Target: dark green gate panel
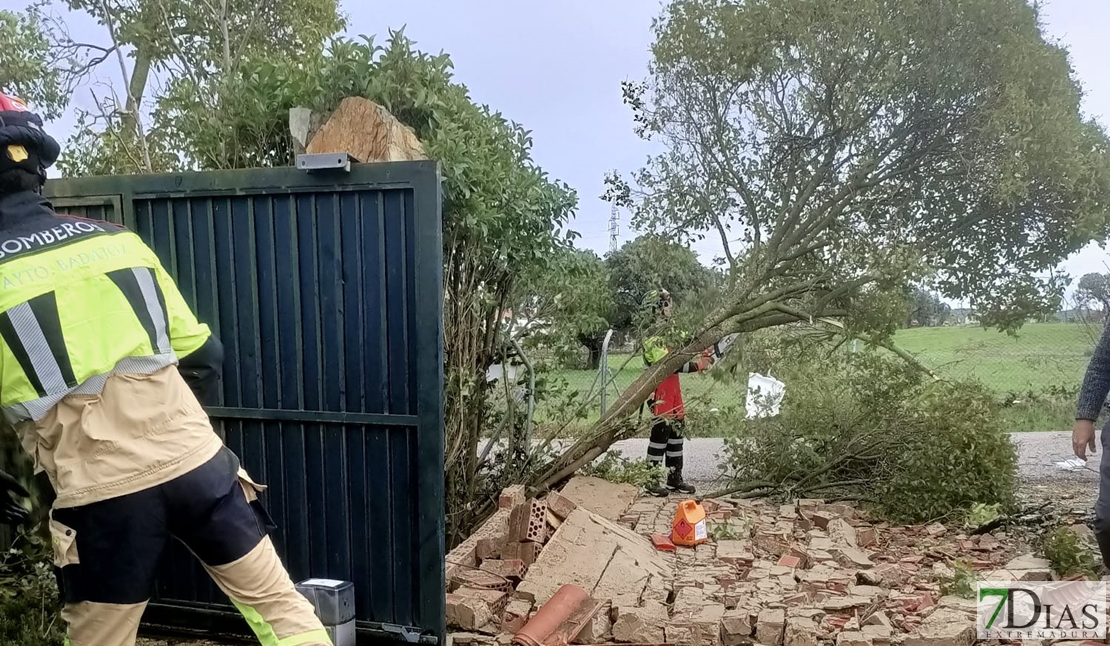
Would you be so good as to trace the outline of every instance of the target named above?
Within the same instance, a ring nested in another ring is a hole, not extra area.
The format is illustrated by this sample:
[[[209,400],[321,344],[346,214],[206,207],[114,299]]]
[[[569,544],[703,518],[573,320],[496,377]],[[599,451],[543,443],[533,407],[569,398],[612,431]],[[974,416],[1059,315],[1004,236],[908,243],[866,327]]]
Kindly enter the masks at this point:
[[[58,211],[118,222],[135,230],[156,251],[201,319],[213,327],[225,345],[222,403],[209,411],[248,471],[269,487],[264,499],[279,529],[273,539],[295,580],[321,576],[355,582],[357,617],[367,630],[376,622],[421,628],[442,639],[445,634],[443,492],[442,265],[439,178],[433,162],[354,165],[349,173],[313,174],[283,169],[81,179],[48,182],[47,192]],[[160,616],[192,621],[191,614],[232,609],[185,548],[175,544],[162,569],[154,606]]]

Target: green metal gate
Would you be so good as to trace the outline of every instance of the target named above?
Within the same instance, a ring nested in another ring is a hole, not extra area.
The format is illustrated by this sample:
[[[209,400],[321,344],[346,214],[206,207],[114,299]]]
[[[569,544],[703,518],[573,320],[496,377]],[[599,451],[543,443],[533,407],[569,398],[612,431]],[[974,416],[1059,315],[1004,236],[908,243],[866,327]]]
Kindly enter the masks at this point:
[[[58,211],[120,223],[134,230],[155,250],[202,321],[211,325],[225,345],[222,403],[209,411],[248,470],[270,487],[264,499],[279,529],[273,538],[295,581],[315,576],[351,580],[356,586],[356,613],[361,634],[442,641],[445,635],[444,562],[442,279],[440,185],[436,164],[429,162],[353,165],[348,172],[307,173],[293,168],[58,180],[47,183],[46,193]],[[234,610],[182,546],[175,545],[163,568],[148,620],[163,624],[195,625],[199,617],[215,620],[231,617]]]

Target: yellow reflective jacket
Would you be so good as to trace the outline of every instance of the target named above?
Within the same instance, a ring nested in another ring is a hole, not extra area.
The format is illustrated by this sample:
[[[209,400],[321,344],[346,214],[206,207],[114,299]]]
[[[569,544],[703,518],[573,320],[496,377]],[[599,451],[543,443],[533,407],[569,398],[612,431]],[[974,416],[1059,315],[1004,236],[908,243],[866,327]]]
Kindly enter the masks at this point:
[[[152,250],[134,232],[108,223],[55,214],[47,201],[36,193],[24,192],[0,197],[0,406],[40,470],[47,471],[58,494],[57,507],[73,506],[158,485],[211,459],[221,444],[196,399],[176,369],[178,360],[203,346],[212,332],[198,321]]]

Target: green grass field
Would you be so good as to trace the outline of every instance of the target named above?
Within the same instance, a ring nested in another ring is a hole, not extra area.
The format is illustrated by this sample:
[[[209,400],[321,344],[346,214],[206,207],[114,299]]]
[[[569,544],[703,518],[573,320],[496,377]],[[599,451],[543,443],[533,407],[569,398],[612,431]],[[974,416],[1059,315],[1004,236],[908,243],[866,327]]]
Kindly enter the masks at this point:
[[[1012,402],[1006,410],[1006,424],[1014,431],[1066,430],[1071,427],[1073,402],[1071,393],[1078,388],[1100,331],[1097,327],[1078,323],[1028,324],[1015,336],[973,326],[911,329],[899,331],[895,342],[943,377],[977,380],[998,394],[1000,400]],[[681,375],[685,397],[691,410],[709,410],[743,405],[744,384],[740,382],[721,382],[702,375]],[[628,355],[610,356],[609,366],[615,377],[608,395],[610,402],[643,371],[642,361],[634,357],[625,365]],[[555,373],[584,395],[595,381],[594,371],[561,370]],[[595,405],[586,419],[577,421],[572,428],[597,420],[599,406]],[[550,421],[550,416],[542,408],[537,411],[537,422]],[[1069,394],[1049,396],[1054,390]]]

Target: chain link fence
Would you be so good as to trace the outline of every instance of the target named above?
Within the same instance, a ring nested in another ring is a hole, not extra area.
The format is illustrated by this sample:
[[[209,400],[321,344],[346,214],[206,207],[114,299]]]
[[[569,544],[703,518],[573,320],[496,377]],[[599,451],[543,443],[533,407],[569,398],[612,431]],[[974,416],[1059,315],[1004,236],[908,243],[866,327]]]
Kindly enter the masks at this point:
[[[899,330],[894,341],[942,378],[978,381],[996,394],[1003,409],[1007,426],[1014,431],[1057,431],[1071,429],[1076,399],[1091,354],[1104,326],[1097,312],[1050,322],[1027,324],[1014,335],[983,328],[974,323]],[[573,401],[576,410],[556,409],[551,398],[544,398],[536,410],[537,425],[551,431],[550,425],[559,420],[561,434],[570,435],[589,426],[646,367],[634,345],[614,345],[603,352],[596,368],[590,366],[590,355],[584,350],[578,358],[541,361],[540,377],[547,388],[559,389],[565,402]],[[702,374],[680,375],[689,415],[713,413],[743,407],[745,384],[739,381],[719,381]],[[690,430],[693,435],[716,432],[692,423]]]

